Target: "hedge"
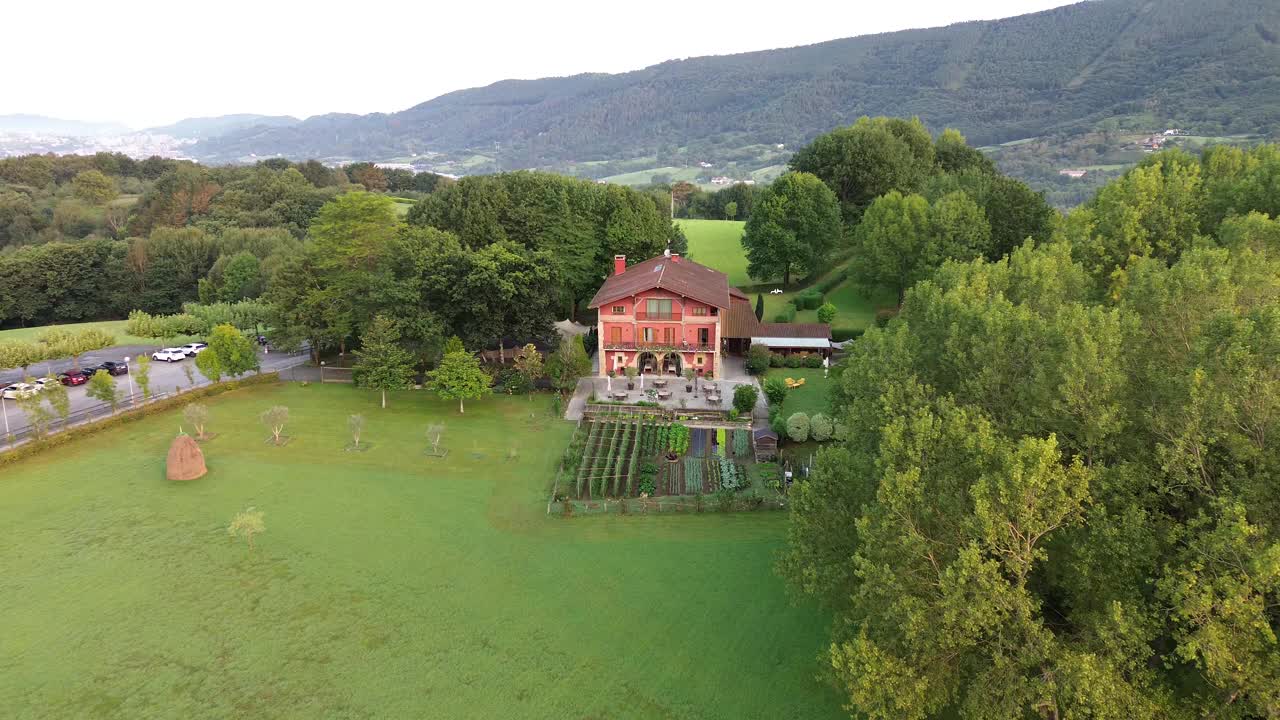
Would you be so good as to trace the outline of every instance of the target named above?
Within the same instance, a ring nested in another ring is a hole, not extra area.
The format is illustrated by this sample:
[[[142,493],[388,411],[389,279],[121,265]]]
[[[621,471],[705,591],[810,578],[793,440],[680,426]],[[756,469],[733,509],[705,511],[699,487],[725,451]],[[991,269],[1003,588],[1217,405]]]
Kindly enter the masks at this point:
[[[832,340],[836,342],[843,342],[849,340],[860,338],[865,332],[865,328],[832,328]]]
[[[270,372],[238,380],[224,382],[198,388],[146,404],[94,422],[75,426],[69,431],[65,430],[28,442],[21,446],[0,454],[0,467],[34,455],[45,450],[64,445],[76,439],[140,419],[149,415],[170,410],[201,398],[213,396],[244,387],[279,382],[279,372]]]

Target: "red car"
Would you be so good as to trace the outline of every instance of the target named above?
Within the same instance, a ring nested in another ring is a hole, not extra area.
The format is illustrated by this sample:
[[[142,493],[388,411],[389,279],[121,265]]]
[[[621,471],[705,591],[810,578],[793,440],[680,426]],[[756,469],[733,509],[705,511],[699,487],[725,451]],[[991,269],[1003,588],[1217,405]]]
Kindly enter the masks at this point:
[[[89,377],[84,371],[73,370],[58,375],[58,379],[64,386],[76,386],[85,384]]]

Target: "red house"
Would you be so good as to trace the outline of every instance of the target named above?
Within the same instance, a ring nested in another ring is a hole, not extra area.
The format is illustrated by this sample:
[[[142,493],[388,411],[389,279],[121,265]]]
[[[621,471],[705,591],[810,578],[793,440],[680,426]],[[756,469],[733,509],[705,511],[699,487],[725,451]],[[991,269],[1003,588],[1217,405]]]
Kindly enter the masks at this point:
[[[616,255],[614,271],[591,300],[589,307],[598,309],[599,354],[601,376],[612,370],[620,374],[628,367],[635,367],[644,374],[682,374],[687,367],[704,374],[721,374],[722,321],[733,303],[748,303],[747,296],[729,285],[726,274],[669,253],[627,267],[625,255]]]

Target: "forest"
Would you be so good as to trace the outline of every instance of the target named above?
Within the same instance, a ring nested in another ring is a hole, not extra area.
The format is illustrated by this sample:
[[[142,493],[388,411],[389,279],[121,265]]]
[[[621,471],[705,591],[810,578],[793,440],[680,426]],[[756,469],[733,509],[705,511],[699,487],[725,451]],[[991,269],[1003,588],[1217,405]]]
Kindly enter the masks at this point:
[[[898,316],[861,336],[842,365],[832,400],[845,441],[819,453],[815,473],[793,489],[789,546],[777,566],[798,594],[816,599],[835,616],[825,669],[857,715],[873,718],[1275,718],[1280,712],[1280,492],[1275,438],[1280,422],[1280,147],[1267,145],[1248,150],[1217,146],[1198,156],[1175,150],[1153,154],[1054,225],[1045,240],[1028,240],[1002,254],[943,260],[908,284]],[[918,217],[929,228],[929,202],[896,189],[870,202],[857,233],[870,240],[869,225]]]

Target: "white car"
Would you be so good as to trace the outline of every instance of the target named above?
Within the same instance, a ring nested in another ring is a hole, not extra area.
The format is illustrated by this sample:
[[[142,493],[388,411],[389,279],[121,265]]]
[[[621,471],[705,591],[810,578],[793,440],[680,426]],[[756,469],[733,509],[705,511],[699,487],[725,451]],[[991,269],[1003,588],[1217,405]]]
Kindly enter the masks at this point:
[[[41,380],[33,384],[22,382],[5,387],[0,393],[0,397],[4,399],[15,400],[33,395],[43,389],[44,384]]]
[[[197,342],[195,343],[190,343],[182,346],[178,349],[185,353],[187,356],[192,357],[208,347],[206,343]]]
[[[152,359],[158,361],[175,362],[184,360],[188,357],[182,348],[165,348],[152,353]]]

